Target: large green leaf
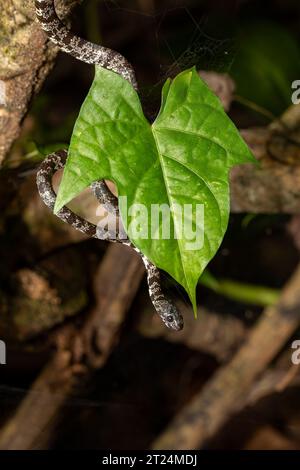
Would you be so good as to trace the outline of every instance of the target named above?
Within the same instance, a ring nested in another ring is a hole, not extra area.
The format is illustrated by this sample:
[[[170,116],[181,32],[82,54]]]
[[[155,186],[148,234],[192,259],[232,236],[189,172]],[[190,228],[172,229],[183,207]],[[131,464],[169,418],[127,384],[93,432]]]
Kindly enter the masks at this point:
[[[152,127],[144,116],[138,96],[129,83],[114,73],[97,67],[95,80],[81,110],[73,132],[68,158],[56,204],[57,211],[96,179],[110,179],[116,183],[119,196],[127,196],[127,208],[121,203],[122,221],[129,220],[126,225],[130,239],[151,261],[174,277],[186,289],[195,309],[195,290],[198,279],[207,264],[217,251],[226,230],[229,212],[229,197],[228,170],[235,164],[254,161],[252,155],[232,122],[223,110],[219,100],[199,77],[195,69],[188,70],[180,74],[172,81],[168,80],[164,86],[161,110]],[[171,208],[171,239],[162,239],[162,222],[155,233],[150,233],[153,226],[151,217],[142,221],[138,210],[135,214],[127,210],[135,204],[142,204],[151,213],[152,206],[165,204]],[[188,234],[182,234],[180,209],[186,204],[192,209],[187,218],[199,238],[203,237],[203,246],[196,248]],[[204,222],[197,214],[197,205],[204,205]],[[146,239],[133,232],[138,224]]]

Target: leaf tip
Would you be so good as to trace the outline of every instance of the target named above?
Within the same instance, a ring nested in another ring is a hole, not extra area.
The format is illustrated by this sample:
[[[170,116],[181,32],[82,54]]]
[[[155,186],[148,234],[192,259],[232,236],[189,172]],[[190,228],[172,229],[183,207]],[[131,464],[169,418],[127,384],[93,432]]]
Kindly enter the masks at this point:
[[[72,199],[73,196],[74,195],[69,192],[65,193],[64,188],[65,190],[63,183],[65,182],[62,180],[58,191],[54,207],[53,212],[56,216],[60,210]]]
[[[247,147],[248,151],[245,159],[245,163],[250,163],[256,166],[256,167],[260,166],[260,163],[254,155],[253,153],[245,141],[244,142]]]
[[[60,210],[61,210],[64,205],[65,205],[63,201],[60,200],[62,199],[58,197],[60,196],[58,196],[55,202],[55,203],[54,207],[53,212],[56,216]]]
[[[194,318],[197,319],[197,308],[196,291],[196,287],[192,290],[194,291],[189,291],[189,297],[191,302],[194,315]]]
[[[252,152],[251,153],[251,157],[252,157],[250,161],[250,163],[254,164],[256,167],[260,167],[261,166],[261,162],[256,158]]]
[[[195,320],[197,320],[198,316],[197,307],[197,305],[193,305],[193,309],[194,315]]]

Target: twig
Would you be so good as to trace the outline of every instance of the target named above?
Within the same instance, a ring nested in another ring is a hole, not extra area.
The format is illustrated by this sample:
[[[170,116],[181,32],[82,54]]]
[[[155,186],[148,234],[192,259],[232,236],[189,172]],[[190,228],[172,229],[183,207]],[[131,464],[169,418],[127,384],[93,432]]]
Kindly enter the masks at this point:
[[[70,374],[70,354],[59,352],[54,357],[44,368],[42,372],[34,383],[13,417],[4,425],[0,435],[0,450],[25,450],[34,449],[38,444],[43,434],[48,433],[49,428],[52,424],[65,401],[72,391],[76,380],[75,375]]]
[[[276,355],[300,324],[300,265],[283,291],[279,302],[274,306],[266,308],[245,343],[227,365],[218,370],[214,376],[194,398],[178,415],[158,439],[153,444],[154,449],[194,449],[203,447],[206,441],[211,438],[237,409],[242,397],[248,393],[254,381]]]
[[[281,141],[281,145],[278,144],[278,130],[274,130],[273,123],[270,127],[253,128],[241,131],[242,136],[251,149],[253,153],[259,161],[259,165],[246,165],[234,167],[231,171],[230,179],[231,189],[231,212],[238,212],[263,213],[283,213],[298,214],[300,211],[300,201],[298,188],[300,187],[300,167],[299,163],[300,149],[295,140],[295,135],[293,142],[289,142],[288,136],[285,129],[280,137]],[[288,122],[291,113],[296,120],[295,113],[292,108],[282,119],[283,123]],[[298,140],[300,133],[300,127],[294,131],[298,136]]]
[[[144,275],[144,267],[138,255],[129,248],[119,245],[113,245],[108,248],[107,254],[101,264],[98,272],[95,277],[94,286],[94,290],[96,298],[96,306],[91,311],[87,318],[83,328],[79,335],[83,340],[83,350],[87,356],[89,367],[98,368],[104,364],[115,345],[118,339],[120,328],[124,321],[126,313],[139,287],[141,281]]]

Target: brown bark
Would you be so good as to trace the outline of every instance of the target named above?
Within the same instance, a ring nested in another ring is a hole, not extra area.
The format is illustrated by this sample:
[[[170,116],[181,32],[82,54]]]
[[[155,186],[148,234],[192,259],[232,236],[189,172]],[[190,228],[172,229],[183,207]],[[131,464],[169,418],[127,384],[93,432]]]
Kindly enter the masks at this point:
[[[42,372],[34,383],[23,401],[12,418],[7,423],[3,428],[0,435],[0,450],[31,450],[41,445],[41,441],[45,441],[49,438],[50,429],[54,423],[58,413],[67,398],[71,393],[77,380],[76,376],[70,373],[70,354],[60,352],[45,366]]]
[[[52,255],[38,263],[34,269],[24,268],[20,269],[9,278],[9,294],[0,291],[1,298],[0,305],[0,335],[20,341],[28,340],[62,323],[65,319],[78,313],[86,307],[88,302],[87,285],[87,274],[84,263],[83,256],[77,253],[75,249],[69,248],[58,254]]]
[[[193,449],[202,448],[207,440],[211,438],[239,408],[243,398],[248,395],[254,381],[281,349],[298,327],[300,323],[300,296],[299,292],[300,280],[300,265],[283,290],[279,302],[275,305],[266,309],[246,340],[244,344],[229,363],[218,370],[213,377],[182,411],[175,418],[168,427],[154,443],[152,448],[159,449]]]
[[[40,89],[47,75],[51,69],[58,49],[48,41],[46,36],[35,19],[34,0],[0,0],[0,129],[0,166],[14,141],[18,137],[24,116],[27,111],[29,102]],[[57,4],[60,13],[64,18],[76,0],[59,0]]]
[[[296,164],[292,164],[288,161],[292,154],[292,150],[289,145],[277,147],[278,159],[282,157],[282,161],[275,159],[275,155],[270,155],[270,148],[273,144],[274,137],[268,128],[259,128],[240,131],[243,137],[259,161],[259,165],[243,165],[235,167],[231,170],[231,212],[237,213],[241,212],[258,213],[283,213],[296,214],[300,212],[300,165]]]
[[[144,273],[144,269],[140,259],[133,251],[121,245],[111,244],[108,249],[101,263],[97,274],[94,288],[96,300],[96,305],[88,314],[82,327],[75,333],[71,326],[63,329],[57,339],[59,349],[34,383],[13,417],[4,426],[0,435],[0,450],[27,450],[36,448],[47,447],[46,442],[50,437],[53,426],[65,401],[82,381],[82,373],[87,379],[89,371],[96,367],[100,367],[105,363],[116,343],[127,312],[135,296]],[[88,368],[82,362],[86,356]]]
[[[241,130],[241,134],[259,161],[259,165],[243,165],[233,168],[231,172],[231,212],[267,213],[282,213],[299,214],[300,208],[300,105],[292,105],[281,117],[278,121],[273,122],[269,127],[257,128],[252,128],[245,130]]]

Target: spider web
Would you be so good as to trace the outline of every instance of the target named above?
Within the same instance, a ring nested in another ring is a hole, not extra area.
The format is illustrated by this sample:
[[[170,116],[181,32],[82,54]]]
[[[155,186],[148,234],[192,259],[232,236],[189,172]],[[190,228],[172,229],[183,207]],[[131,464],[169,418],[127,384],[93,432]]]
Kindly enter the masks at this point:
[[[184,70],[194,66],[198,69],[211,70],[218,72],[228,72],[236,54],[236,48],[234,38],[216,38],[209,35],[205,32],[206,26],[206,20],[205,19],[200,22],[196,20],[192,13],[187,7],[182,8],[191,20],[191,26],[194,30],[192,37],[187,45],[181,53],[176,56],[166,38],[161,37],[165,46],[166,46],[173,61],[164,74],[171,77]]]
[[[195,66],[199,70],[211,70],[224,73],[229,71],[236,54],[236,45],[233,37],[217,38],[207,34],[209,18],[204,16],[200,21],[194,16],[192,9],[186,6],[178,6],[174,0],[172,7],[167,7],[163,1],[153,12],[146,15],[151,18],[151,25],[153,37],[153,46],[152,55],[158,59],[159,71],[156,82],[140,88],[140,94],[143,100],[149,104],[152,100],[156,102],[160,100],[161,87],[167,78],[172,78],[182,71]],[[135,15],[138,22],[138,17],[145,17],[145,12],[139,8],[138,0],[133,1],[117,0],[104,0],[105,6],[113,15],[113,11],[124,11],[129,15]],[[179,29],[176,33],[178,26],[178,18],[182,18],[186,36]],[[172,16],[177,18],[175,27],[167,25]],[[146,26],[149,27],[149,21]]]
[[[219,72],[228,72],[236,54],[236,48],[234,38],[219,38],[213,37],[206,33],[207,25],[207,18],[200,21],[194,16],[191,9],[186,6],[175,6],[169,7],[162,5],[160,9],[158,6],[153,13],[146,13],[141,10],[138,5],[138,0],[133,1],[115,0],[103,0],[108,10],[115,10],[124,11],[130,14],[141,16],[150,16],[153,20],[153,32],[156,42],[156,52],[160,60],[163,75],[162,80],[169,76],[172,77],[181,71],[196,65],[197,69],[213,70]],[[183,50],[178,54],[170,42],[165,36],[163,32],[164,23],[168,16],[176,11],[184,18],[184,21],[188,20],[192,34],[188,43],[184,44]],[[169,66],[165,67],[167,61]]]

